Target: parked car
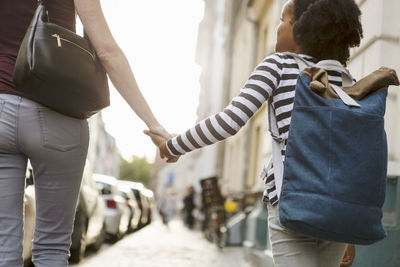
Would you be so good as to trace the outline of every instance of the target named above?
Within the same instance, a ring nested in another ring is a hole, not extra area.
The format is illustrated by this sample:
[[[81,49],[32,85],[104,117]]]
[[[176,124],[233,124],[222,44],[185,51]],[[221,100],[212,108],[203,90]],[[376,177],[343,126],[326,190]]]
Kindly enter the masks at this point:
[[[130,208],[130,222],[128,228],[128,232],[131,232],[136,230],[139,229],[141,215],[141,211],[137,202],[136,198],[133,193],[129,186],[123,183],[119,182],[118,187],[122,194],[125,199],[126,199],[128,207]]]
[[[97,251],[100,248],[105,238],[105,205],[102,197],[97,188],[97,185],[93,178],[93,172],[89,163],[87,162],[84,170],[75,217],[74,228],[72,235],[72,242],[70,250],[70,262],[78,263],[83,258],[87,247],[90,247]]]
[[[151,221],[151,207],[150,203],[147,198],[143,193],[145,189],[144,185],[141,183],[124,180],[120,182],[123,183],[128,186],[129,186],[135,196],[139,206],[140,210],[141,210],[140,227],[142,227],[150,223]]]
[[[115,177],[99,174],[94,174],[93,176],[97,184],[97,187],[102,196],[105,203],[105,219],[106,233],[109,240],[113,242],[123,237],[126,233],[128,229],[130,218],[130,210],[127,204],[125,199],[122,194],[118,188],[117,180]]]
[[[25,190],[24,201],[25,211],[24,216],[25,214],[24,221],[24,231],[23,250],[23,254],[24,266],[29,266],[31,262],[32,250],[32,244],[34,233],[35,216],[36,212],[35,203],[35,194],[34,187],[28,184]]]
[[[142,194],[143,194],[147,202],[148,210],[148,218],[146,224],[147,224],[151,223],[152,219],[152,213],[156,205],[155,206],[154,193],[150,189],[144,188],[145,189],[141,190]]]

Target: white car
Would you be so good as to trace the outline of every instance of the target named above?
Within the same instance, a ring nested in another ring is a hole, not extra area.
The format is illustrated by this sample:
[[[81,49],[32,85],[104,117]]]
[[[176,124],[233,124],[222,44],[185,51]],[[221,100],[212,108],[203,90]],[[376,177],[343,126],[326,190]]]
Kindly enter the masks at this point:
[[[97,185],[93,178],[93,171],[90,163],[87,161],[85,165],[78,201],[77,208],[75,214],[74,226],[71,238],[70,257],[69,262],[77,263],[84,257],[87,247],[91,247],[95,251],[100,248],[105,238],[106,229],[105,226],[105,204],[101,194],[98,190]]]
[[[150,190],[146,189],[142,183],[135,182],[123,180],[119,181],[129,187],[135,196],[140,209],[141,209],[140,228],[150,223],[151,221],[151,205],[152,192]],[[151,198],[149,198],[145,195],[150,195],[151,197]]]
[[[133,193],[130,187],[120,181],[118,181],[118,187],[121,192],[123,196],[126,200],[130,209],[130,223],[128,229],[129,232],[131,232],[139,229],[141,216],[141,210]]]
[[[34,234],[34,226],[36,209],[35,208],[35,193],[33,185],[28,185],[25,190],[24,200],[25,210],[24,217],[25,215],[24,222],[24,230],[23,251],[23,255],[24,265],[29,265],[31,260],[32,250],[32,242]]]
[[[118,181],[115,177],[99,174],[94,174],[93,177],[97,184],[97,186],[105,202],[105,223],[106,231],[107,235],[111,241],[116,241],[125,235],[128,230],[128,228],[130,221],[130,210],[125,199],[122,194],[118,188]]]

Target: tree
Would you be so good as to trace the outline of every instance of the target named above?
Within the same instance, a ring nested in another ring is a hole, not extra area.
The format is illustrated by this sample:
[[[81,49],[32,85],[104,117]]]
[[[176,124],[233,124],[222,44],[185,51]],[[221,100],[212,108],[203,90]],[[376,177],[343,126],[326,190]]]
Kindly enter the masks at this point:
[[[147,160],[145,157],[139,158],[141,157],[133,156],[132,160],[130,161],[124,160],[126,159],[121,158],[120,173],[120,179],[122,180],[126,180],[143,183],[143,185],[147,187],[149,186],[151,170],[151,165]]]

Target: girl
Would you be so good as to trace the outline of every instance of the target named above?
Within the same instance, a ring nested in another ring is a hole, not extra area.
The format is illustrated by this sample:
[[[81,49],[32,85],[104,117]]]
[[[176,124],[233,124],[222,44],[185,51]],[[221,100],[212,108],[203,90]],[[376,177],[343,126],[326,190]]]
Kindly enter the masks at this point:
[[[362,27],[360,21],[360,11],[354,0],[290,0],[284,5],[280,23],[277,30],[276,53],[267,57],[256,67],[238,96],[222,111],[202,121],[184,133],[171,139],[167,140],[150,131],[145,131],[159,147],[162,157],[167,157],[169,162],[174,161],[181,155],[198,148],[215,143],[236,134],[243,125],[251,118],[264,102],[272,98],[271,104],[274,109],[280,137],[287,140],[293,106],[294,93],[296,82],[299,72],[299,67],[295,58],[300,58],[310,67],[320,60],[331,59],[336,60],[345,65],[349,57],[349,48],[358,46],[362,37]],[[308,237],[299,235],[286,229],[280,224],[278,211],[279,197],[276,192],[276,187],[273,167],[265,171],[264,179],[266,187],[264,194],[264,199],[268,204],[268,224],[274,262],[275,266],[334,267],[339,267],[347,244],[318,240]],[[329,82],[341,86],[342,82],[341,73],[329,72]],[[285,146],[280,153],[285,157]]]

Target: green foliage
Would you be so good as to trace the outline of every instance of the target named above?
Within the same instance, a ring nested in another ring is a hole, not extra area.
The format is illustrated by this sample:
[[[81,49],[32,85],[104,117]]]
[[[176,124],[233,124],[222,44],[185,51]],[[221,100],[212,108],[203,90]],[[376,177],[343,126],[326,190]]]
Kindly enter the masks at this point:
[[[123,180],[127,180],[136,182],[140,182],[147,187],[149,186],[151,170],[151,164],[146,161],[148,160],[144,157],[140,158],[140,157],[133,156],[132,160],[130,161],[124,160],[126,159],[121,158],[120,173],[120,179]]]

